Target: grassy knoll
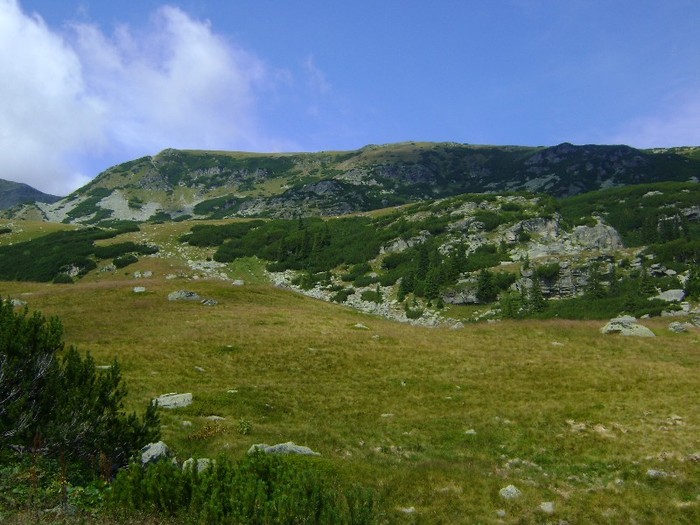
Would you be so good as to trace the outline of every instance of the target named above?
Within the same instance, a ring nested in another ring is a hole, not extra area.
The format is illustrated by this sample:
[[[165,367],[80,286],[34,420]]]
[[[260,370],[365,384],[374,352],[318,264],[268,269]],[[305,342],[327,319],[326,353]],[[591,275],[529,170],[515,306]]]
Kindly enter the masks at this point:
[[[457,331],[413,327],[362,315],[346,308],[263,286],[241,286],[206,280],[164,279],[168,260],[152,260],[153,279],[137,282],[122,274],[65,285],[0,282],[0,294],[22,299],[45,314],[61,316],[67,341],[105,365],[118,357],[134,410],[146,400],[166,392],[193,392],[193,406],[162,413],[163,438],[183,460],[192,455],[213,457],[222,452],[240,458],[253,443],[295,442],[311,447],[344,476],[377,489],[382,523],[590,523],[700,523],[700,472],[698,468],[700,407],[694,400],[700,388],[700,331],[673,335],[662,318],[647,323],[659,336],[651,340],[600,335],[600,321],[516,321],[471,325]],[[220,302],[217,306],[167,301],[168,292],[185,288]],[[503,501],[497,492],[511,483],[524,493],[516,502]],[[542,502],[554,502],[554,515],[546,515],[538,508]],[[238,432],[241,419],[251,424],[249,434]],[[666,477],[648,477],[649,468],[665,472]],[[133,294],[135,284],[146,285],[147,293]],[[223,421],[206,420],[211,415],[225,417]]]

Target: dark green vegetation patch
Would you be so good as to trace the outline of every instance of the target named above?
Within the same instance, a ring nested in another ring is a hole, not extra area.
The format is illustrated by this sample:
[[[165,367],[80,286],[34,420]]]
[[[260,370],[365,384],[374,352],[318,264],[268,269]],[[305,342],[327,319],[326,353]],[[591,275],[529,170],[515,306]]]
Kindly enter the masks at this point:
[[[93,228],[83,230],[54,232],[25,242],[0,247],[0,279],[5,280],[33,281],[46,282],[54,280],[59,275],[74,274],[83,275],[96,267],[96,259],[120,258],[130,254],[152,254],[159,250],[152,246],[128,242],[102,247],[95,246],[95,241],[114,238],[125,230],[105,230]]]

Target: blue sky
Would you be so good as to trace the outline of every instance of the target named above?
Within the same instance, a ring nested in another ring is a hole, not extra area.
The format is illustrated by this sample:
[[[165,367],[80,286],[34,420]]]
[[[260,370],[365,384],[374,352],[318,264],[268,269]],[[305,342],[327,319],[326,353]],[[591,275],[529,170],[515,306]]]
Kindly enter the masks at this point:
[[[46,191],[65,195],[111,165],[171,147],[255,151],[304,151],[337,150],[409,140],[491,144],[552,145],[566,141],[576,143],[624,143],[638,147],[700,145],[700,3],[695,0],[513,0],[357,1],[187,0],[178,1],[132,0],[0,0],[0,165],[0,178],[25,182]]]

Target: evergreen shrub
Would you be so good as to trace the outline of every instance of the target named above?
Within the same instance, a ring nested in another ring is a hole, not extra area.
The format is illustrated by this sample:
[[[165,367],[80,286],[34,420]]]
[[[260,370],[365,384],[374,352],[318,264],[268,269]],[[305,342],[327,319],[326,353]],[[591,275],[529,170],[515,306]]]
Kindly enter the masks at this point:
[[[138,462],[119,474],[112,485],[107,504],[113,509],[133,511],[149,511],[186,518],[197,523],[216,524],[243,523],[252,525],[275,524],[320,524],[359,525],[376,523],[373,492],[359,486],[346,486],[319,465],[319,461],[307,458],[285,457],[257,453],[235,462],[221,456],[200,473],[195,469],[183,469],[166,461],[144,468]]]
[[[72,474],[80,476],[86,473],[110,475],[113,469],[126,465],[133,454],[146,444],[158,438],[160,426],[155,407],[149,404],[143,417],[125,413],[123,404],[127,393],[116,360],[107,371],[96,371],[94,360],[89,354],[83,358],[73,346],[64,352],[63,327],[57,318],[47,319],[37,312],[30,316],[27,309],[16,312],[9,300],[0,302],[0,450],[9,445],[40,451],[50,458],[60,458],[70,464]]]

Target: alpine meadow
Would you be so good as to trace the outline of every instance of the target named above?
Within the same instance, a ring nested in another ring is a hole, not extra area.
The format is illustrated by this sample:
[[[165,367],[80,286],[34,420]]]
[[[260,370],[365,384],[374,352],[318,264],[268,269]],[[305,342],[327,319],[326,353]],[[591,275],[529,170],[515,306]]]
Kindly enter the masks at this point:
[[[700,523],[700,200],[700,148],[656,148],[560,144],[552,147],[480,146],[452,143],[404,142],[346,151],[276,154],[171,149],[114,166],[65,198],[0,192],[0,338],[0,522],[10,524],[219,524]]]

